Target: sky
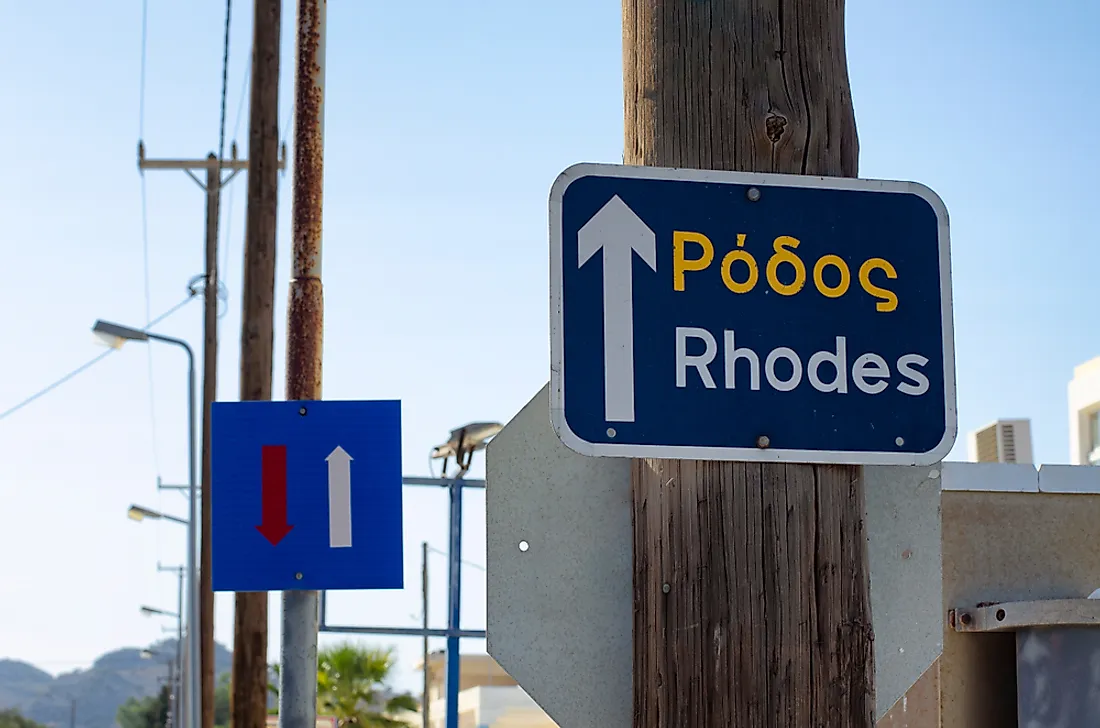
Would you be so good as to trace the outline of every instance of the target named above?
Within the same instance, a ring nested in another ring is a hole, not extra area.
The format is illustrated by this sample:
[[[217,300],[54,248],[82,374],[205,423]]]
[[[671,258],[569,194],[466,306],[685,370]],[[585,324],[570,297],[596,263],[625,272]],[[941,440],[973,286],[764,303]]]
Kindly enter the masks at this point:
[[[549,377],[547,193],[558,172],[577,161],[622,162],[621,8],[612,0],[564,0],[553,4],[427,0],[420,3],[333,3],[328,14],[324,182],[325,399],[402,399],[404,473],[428,475],[428,451],[465,421],[511,419]],[[1000,417],[1032,418],[1036,462],[1068,462],[1067,384],[1074,366],[1100,353],[1092,317],[1100,235],[1094,192],[1100,137],[1091,130],[1100,114],[1099,49],[1100,5],[1088,0],[1048,3],[1041,12],[1022,0],[913,3],[849,0],[847,14],[849,67],[860,138],[860,177],[917,180],[937,191],[950,210],[960,438],[949,459],[965,459],[965,432]],[[139,137],[149,157],[202,157],[218,146],[224,4],[207,0],[179,3],[149,0],[143,105],[141,1],[5,3],[0,33],[0,128],[7,174],[0,175],[5,281],[0,297],[7,331],[0,349],[0,413],[102,352],[88,329],[97,317],[137,326],[179,303],[202,266],[204,195],[181,171],[145,172],[148,268],[143,254],[142,183],[135,161]],[[105,650],[153,643],[173,621],[140,616],[140,604],[175,609],[176,579],[156,568],[183,562],[185,529],[171,522],[131,522],[124,515],[132,502],[186,516],[185,499],[155,486],[186,481],[186,372],[182,355],[171,347],[128,345],[0,422],[0,656],[26,660],[54,673],[87,666]],[[419,621],[419,543],[446,550],[446,496],[423,487],[405,490],[406,590],[332,594],[329,620],[343,624],[413,626]],[[220,229],[227,300],[220,326],[218,399],[236,399],[246,179],[241,175],[225,191]],[[247,83],[252,4],[232,4],[226,137],[247,154]],[[469,493],[464,520],[463,627],[485,627],[484,497]],[[283,393],[291,175],[280,186],[274,392]],[[279,123],[286,129],[292,91],[294,4],[285,3]],[[193,301],[157,327],[157,331],[201,344],[201,305]],[[398,687],[415,690],[419,640],[374,638],[399,649]],[[445,625],[445,556],[432,552],[430,614],[433,626]],[[216,640],[232,643],[232,597],[217,595]],[[272,594],[270,662],[278,657],[279,596]],[[484,651],[484,642],[467,641],[462,651]]]

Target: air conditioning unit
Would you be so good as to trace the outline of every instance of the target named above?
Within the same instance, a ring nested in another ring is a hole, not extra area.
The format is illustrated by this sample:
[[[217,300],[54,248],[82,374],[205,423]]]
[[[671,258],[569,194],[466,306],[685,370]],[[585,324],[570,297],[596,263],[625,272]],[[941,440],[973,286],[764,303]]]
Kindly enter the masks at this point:
[[[1002,419],[969,433],[969,460],[976,462],[991,462],[1033,464],[1030,419]]]

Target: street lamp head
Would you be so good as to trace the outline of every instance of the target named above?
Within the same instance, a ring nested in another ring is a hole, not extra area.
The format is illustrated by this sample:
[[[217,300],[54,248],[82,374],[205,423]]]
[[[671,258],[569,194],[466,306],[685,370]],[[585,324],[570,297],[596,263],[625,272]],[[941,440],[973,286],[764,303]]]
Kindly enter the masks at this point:
[[[101,320],[97,320],[92,328],[93,333],[109,346],[116,349],[120,348],[125,341],[148,341],[148,334],[140,330]]]
[[[159,653],[149,649],[143,649],[140,653],[140,657],[144,659],[150,659]]]
[[[460,456],[485,448],[489,440],[499,432],[503,427],[500,423],[492,422],[473,422],[452,430],[448,441],[437,446],[432,451],[432,457],[436,459],[454,456]]]
[[[128,517],[131,519],[139,522],[147,518],[155,520],[162,517],[161,513],[136,505],[131,505],[127,513]]]
[[[431,452],[431,459],[443,459],[443,469],[445,478],[448,458],[454,457],[460,469],[458,478],[462,476],[469,469],[474,453],[485,448],[489,441],[504,427],[498,422],[472,422],[451,431],[448,441],[433,448]]]

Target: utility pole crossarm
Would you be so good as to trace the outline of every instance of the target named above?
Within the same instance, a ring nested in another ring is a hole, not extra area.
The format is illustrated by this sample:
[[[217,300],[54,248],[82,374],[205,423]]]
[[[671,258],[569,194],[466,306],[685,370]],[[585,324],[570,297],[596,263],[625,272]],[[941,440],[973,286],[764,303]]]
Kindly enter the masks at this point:
[[[235,174],[249,169],[249,159],[238,159],[235,155],[228,159],[218,160],[216,156],[212,155],[203,158],[189,159],[175,158],[153,159],[146,158],[143,142],[139,142],[138,151],[138,168],[143,171],[147,169],[172,170],[178,170],[190,172],[204,171],[211,168],[231,170]],[[287,147],[283,142],[277,162],[277,169],[285,171],[287,158]],[[222,182],[223,185],[229,181],[228,178]]]
[[[194,171],[205,170],[212,167],[219,168],[218,159],[146,159],[140,158],[139,163],[139,169],[155,169],[190,170]],[[224,169],[228,169],[236,171],[248,169],[248,159],[222,159],[220,167]]]

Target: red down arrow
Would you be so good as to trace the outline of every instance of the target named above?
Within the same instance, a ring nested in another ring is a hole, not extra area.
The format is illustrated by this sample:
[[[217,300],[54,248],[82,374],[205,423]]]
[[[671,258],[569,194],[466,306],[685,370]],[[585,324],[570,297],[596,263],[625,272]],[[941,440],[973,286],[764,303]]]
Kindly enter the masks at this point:
[[[264,445],[261,454],[261,483],[262,523],[255,528],[274,546],[279,544],[295,526],[287,524],[287,482],[286,445]]]

